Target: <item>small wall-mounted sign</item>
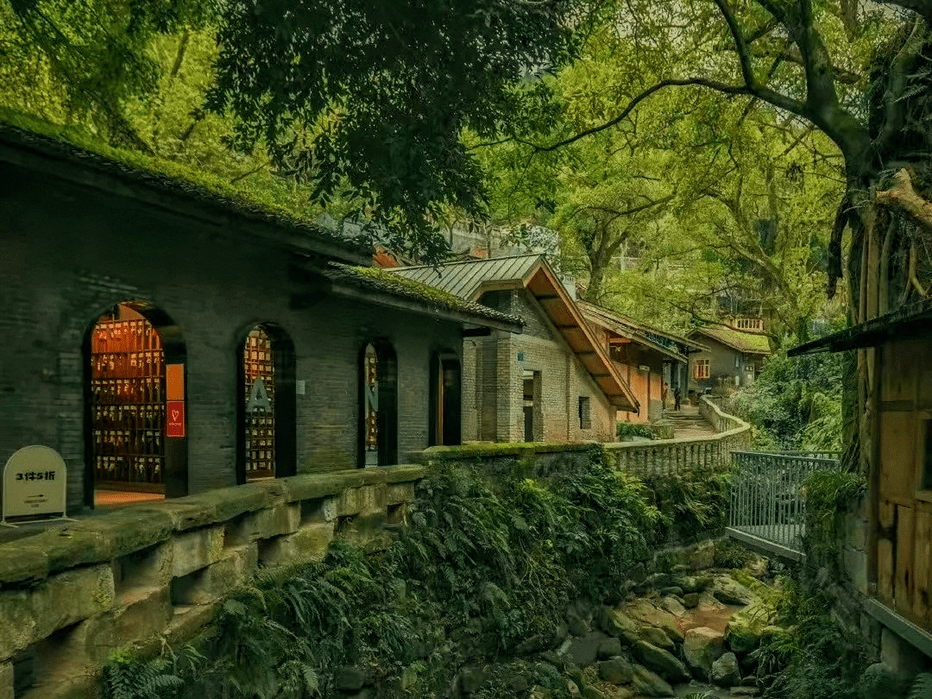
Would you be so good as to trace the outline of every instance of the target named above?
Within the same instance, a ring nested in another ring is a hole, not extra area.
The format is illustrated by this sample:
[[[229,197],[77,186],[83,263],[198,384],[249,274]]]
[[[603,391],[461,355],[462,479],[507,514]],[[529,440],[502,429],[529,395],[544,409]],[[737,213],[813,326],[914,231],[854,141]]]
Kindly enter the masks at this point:
[[[166,438],[185,438],[185,406],[184,401],[176,400],[171,400],[166,402]]]
[[[3,472],[2,514],[0,524],[7,526],[16,526],[6,521],[12,517],[35,517],[56,516],[64,519],[66,508],[67,469],[64,460],[56,451],[46,446],[33,445],[19,449],[8,459]]]
[[[306,380],[297,380],[295,384],[296,388],[296,395],[306,395]]]
[[[651,369],[649,365],[639,365],[639,370],[645,372],[650,372]]]

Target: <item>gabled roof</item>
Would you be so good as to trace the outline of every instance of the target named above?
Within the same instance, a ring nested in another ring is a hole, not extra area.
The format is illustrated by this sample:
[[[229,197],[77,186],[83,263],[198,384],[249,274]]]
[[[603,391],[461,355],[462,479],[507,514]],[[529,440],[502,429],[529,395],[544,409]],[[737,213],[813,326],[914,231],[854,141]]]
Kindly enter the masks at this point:
[[[748,354],[756,354],[768,356],[772,353],[768,336],[758,333],[745,332],[728,327],[718,326],[712,327],[700,328],[691,332],[690,336],[698,334],[709,338],[740,352]]]
[[[633,320],[608,309],[586,302],[578,301],[577,303],[586,318],[591,322],[605,328],[614,334],[632,341],[654,350],[681,363],[687,363],[687,356],[679,350],[677,346],[685,347],[688,352],[708,348],[692,340],[665,332]]]
[[[638,401],[612,361],[593,334],[581,312],[543,256],[535,253],[482,260],[467,260],[440,265],[397,268],[386,271],[447,291],[470,301],[477,302],[484,292],[499,289],[527,289],[540,304],[551,322],[603,392],[617,409],[635,412],[639,410]]]

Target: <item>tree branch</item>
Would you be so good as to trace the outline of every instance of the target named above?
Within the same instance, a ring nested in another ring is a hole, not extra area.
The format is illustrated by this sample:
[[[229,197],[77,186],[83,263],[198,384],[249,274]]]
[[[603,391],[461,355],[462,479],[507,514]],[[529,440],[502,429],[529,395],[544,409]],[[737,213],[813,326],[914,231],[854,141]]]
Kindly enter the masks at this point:
[[[901,211],[908,217],[928,231],[932,231],[932,203],[916,192],[909,172],[904,168],[897,171],[893,178],[893,184],[889,189],[876,192],[874,198],[876,203]]]

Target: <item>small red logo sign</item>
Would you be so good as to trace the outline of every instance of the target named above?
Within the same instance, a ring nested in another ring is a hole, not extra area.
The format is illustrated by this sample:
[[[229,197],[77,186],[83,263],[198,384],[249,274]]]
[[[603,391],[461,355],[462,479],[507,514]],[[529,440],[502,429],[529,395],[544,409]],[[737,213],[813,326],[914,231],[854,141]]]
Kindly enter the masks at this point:
[[[184,401],[167,401],[166,408],[166,436],[169,438],[185,438],[185,432]]]

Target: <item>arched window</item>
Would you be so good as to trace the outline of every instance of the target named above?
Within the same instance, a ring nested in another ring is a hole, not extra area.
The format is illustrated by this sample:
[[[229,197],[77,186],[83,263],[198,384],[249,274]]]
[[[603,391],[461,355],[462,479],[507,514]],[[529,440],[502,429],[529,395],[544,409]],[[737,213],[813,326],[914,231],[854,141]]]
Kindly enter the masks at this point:
[[[104,506],[187,495],[187,466],[185,392],[185,346],[180,331],[165,313],[143,302],[126,301],[99,317],[90,330],[86,343],[88,361],[86,437],[88,458],[85,494],[87,505]]]
[[[359,466],[364,467],[396,464],[398,460],[397,448],[397,360],[393,347],[387,341],[375,341],[365,345],[360,358],[360,396],[361,414],[360,423]]]
[[[237,480],[241,483],[254,480],[292,475],[296,472],[296,436],[295,361],[293,345],[287,334],[279,327],[268,323],[251,327],[239,347],[240,379],[238,383]]]
[[[461,380],[461,364],[455,352],[435,352],[432,356],[430,376],[430,408],[429,445],[457,445],[461,443],[461,401],[462,397]]]

